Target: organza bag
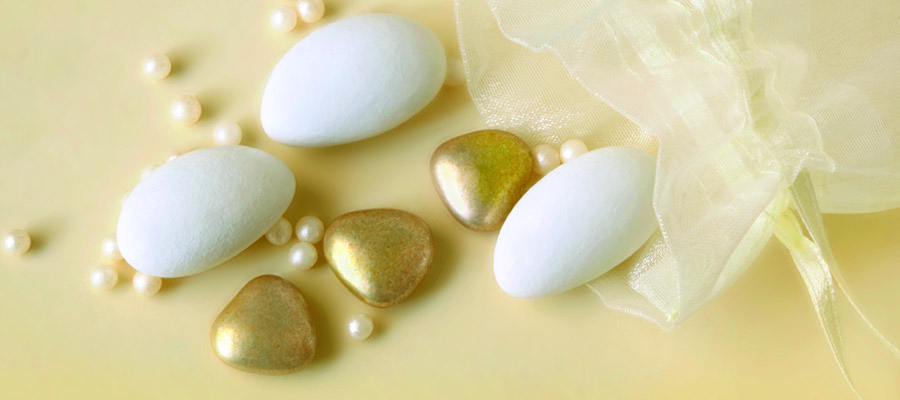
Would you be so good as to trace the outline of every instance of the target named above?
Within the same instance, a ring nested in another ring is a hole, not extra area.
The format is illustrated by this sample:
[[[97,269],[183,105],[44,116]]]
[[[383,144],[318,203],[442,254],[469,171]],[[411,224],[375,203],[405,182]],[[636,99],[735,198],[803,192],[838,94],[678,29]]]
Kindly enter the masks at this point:
[[[842,372],[847,377],[835,311],[833,278],[841,284],[824,232],[820,212],[870,213],[900,205],[900,29],[900,3],[896,0],[833,1],[771,0],[456,0],[457,22],[470,93],[488,126],[515,132],[533,145],[579,138],[591,148],[623,144],[656,153],[658,161],[654,205],[661,230],[632,258],[588,285],[612,308],[648,319],[666,329],[674,327],[732,284],[741,275],[773,234],[786,244],[803,277]],[[900,353],[862,317],[879,338],[896,353]]]

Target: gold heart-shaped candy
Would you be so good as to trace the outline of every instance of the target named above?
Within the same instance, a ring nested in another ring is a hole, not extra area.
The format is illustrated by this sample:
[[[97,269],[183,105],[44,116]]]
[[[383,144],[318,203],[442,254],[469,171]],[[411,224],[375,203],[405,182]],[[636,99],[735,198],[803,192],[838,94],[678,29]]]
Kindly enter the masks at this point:
[[[377,307],[387,307],[397,303],[408,297],[423,278],[434,257],[435,245],[430,229],[422,219],[405,211],[390,209],[373,209],[347,213],[334,220],[326,229],[323,242],[324,253],[334,273],[350,292],[365,303]]]
[[[481,130],[454,138],[444,143],[435,150],[431,162],[432,177],[439,196],[450,212],[464,226],[477,231],[493,231],[499,229],[512,208],[525,192],[530,182],[533,168],[533,159],[528,145],[518,137],[510,133],[497,130]]]
[[[316,333],[305,301],[299,289],[289,281],[275,275],[264,275],[255,278],[245,285],[214,321],[211,331],[212,345],[217,356],[228,365],[249,372],[269,374],[284,374],[300,370],[314,358],[316,344]]]

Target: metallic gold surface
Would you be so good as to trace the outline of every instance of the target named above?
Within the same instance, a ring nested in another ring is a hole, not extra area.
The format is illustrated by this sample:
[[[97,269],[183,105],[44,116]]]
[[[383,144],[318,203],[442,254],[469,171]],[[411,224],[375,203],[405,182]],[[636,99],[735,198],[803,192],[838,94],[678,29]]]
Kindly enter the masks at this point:
[[[361,300],[374,307],[387,307],[397,303],[408,297],[423,278],[433,259],[435,249],[434,240],[429,227],[422,219],[405,211],[390,209],[373,209],[347,213],[334,220],[326,230],[323,243],[325,255],[334,273],[349,291]]]
[[[305,301],[299,289],[290,282],[280,277],[272,275],[262,275],[248,282],[218,316],[212,326],[211,333],[212,345],[217,356],[228,365],[248,372],[268,374],[284,374],[300,370],[314,358],[316,344],[316,333]]]
[[[515,135],[500,130],[482,130],[456,137],[444,143],[435,150],[431,162],[431,171],[434,184],[441,199],[453,216],[466,227],[479,231],[493,231],[499,229],[514,205],[525,192],[529,184],[533,168],[533,159],[528,145]]]

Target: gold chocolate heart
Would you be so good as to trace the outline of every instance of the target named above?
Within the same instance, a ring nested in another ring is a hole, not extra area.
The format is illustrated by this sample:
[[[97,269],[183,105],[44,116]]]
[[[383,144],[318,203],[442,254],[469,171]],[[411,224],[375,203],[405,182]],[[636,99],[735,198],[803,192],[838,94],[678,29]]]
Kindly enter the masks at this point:
[[[215,353],[223,362],[235,368],[250,372],[269,374],[284,374],[300,370],[314,358],[316,343],[316,333],[305,301],[299,289],[289,281],[275,275],[262,275],[248,282],[218,316],[212,325],[211,338]]]
[[[347,213],[334,220],[326,230],[323,243],[324,253],[334,273],[350,292],[365,303],[377,307],[388,307],[401,301],[410,295],[425,275],[432,261],[435,247],[433,237],[427,224],[417,216],[404,211],[392,209],[373,209]]]
[[[525,192],[529,184],[533,168],[533,161],[530,149],[524,141],[510,133],[497,130],[481,130],[453,138],[437,148],[432,156],[431,169],[434,184],[441,199],[453,216],[466,227],[478,231],[493,231],[499,229],[512,208]]]

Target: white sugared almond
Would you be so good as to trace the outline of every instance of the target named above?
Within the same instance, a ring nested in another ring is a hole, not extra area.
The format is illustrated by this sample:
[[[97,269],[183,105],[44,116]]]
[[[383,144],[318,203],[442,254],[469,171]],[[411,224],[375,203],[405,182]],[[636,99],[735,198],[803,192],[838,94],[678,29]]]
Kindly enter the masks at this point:
[[[652,205],[655,168],[654,158],[640,150],[624,147],[607,147],[586,153],[552,170],[532,187],[516,204],[501,228],[494,250],[494,273],[499,286],[506,292],[517,297],[540,297],[565,291],[586,283],[613,268],[639,249],[658,227]]]
[[[342,19],[314,31],[299,42],[283,56],[270,75],[263,94],[260,116],[265,134],[283,144],[301,147],[316,147],[334,145],[363,139],[377,135],[397,126],[421,110],[435,97],[445,80],[446,62],[443,47],[435,35],[424,26],[408,18],[387,14],[366,14]]]
[[[224,262],[249,246],[267,232],[281,217],[292,200],[295,188],[293,173],[278,159],[260,150],[243,146],[215,146],[192,151],[166,162],[135,187],[124,203],[118,222],[117,241],[120,253],[131,267],[152,276],[166,278],[186,276],[201,272]]]

